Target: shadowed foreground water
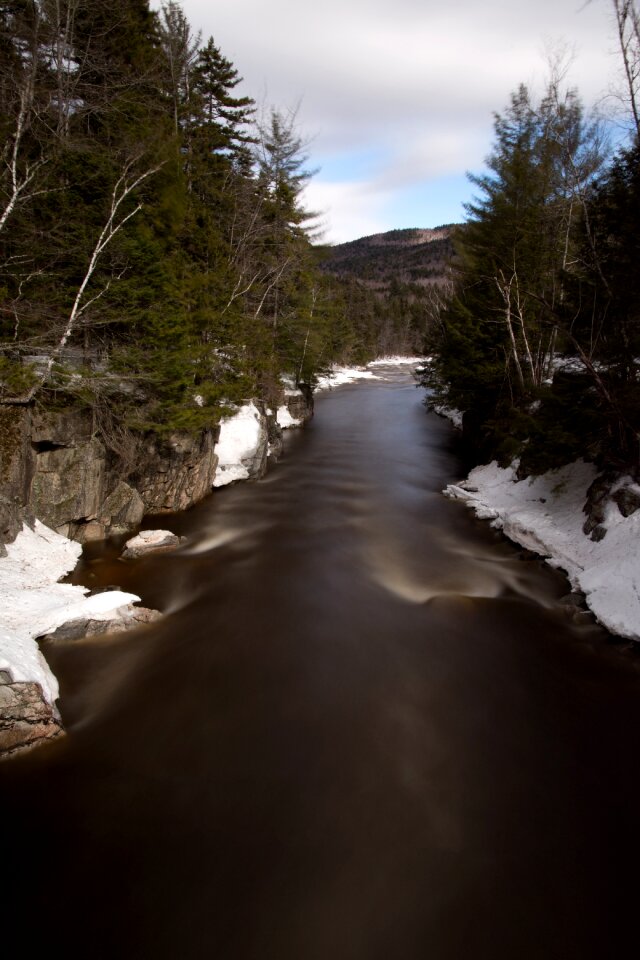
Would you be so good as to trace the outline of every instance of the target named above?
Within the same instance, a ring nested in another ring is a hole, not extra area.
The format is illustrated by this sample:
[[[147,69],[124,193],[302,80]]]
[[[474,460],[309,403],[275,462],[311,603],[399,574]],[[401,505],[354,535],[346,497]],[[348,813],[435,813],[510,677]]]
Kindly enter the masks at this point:
[[[161,521],[189,539],[179,552],[126,564],[95,547],[80,576],[89,585],[121,584],[169,613],[160,625],[116,640],[50,646],[46,653],[60,678],[67,740],[2,766],[4,930],[22,929],[20,957],[54,943],[65,958],[215,958],[221,960],[406,960],[636,957],[640,943],[636,914],[640,722],[640,677],[636,655],[592,624],[572,625],[558,600],[568,589],[562,577],[520,553],[438,491],[461,473],[449,426],[426,412],[408,374],[394,373],[383,382],[353,385],[320,399],[313,424],[289,441],[286,457],[261,483],[221,491],[189,513]],[[31,918],[19,929],[19,912]]]

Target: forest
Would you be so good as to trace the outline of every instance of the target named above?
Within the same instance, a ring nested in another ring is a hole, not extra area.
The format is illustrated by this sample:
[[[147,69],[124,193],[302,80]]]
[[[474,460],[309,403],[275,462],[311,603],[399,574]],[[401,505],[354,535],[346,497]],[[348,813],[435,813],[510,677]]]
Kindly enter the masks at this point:
[[[584,456],[608,472],[637,474],[640,467],[640,291],[638,278],[640,202],[639,20],[632,2],[613,0],[626,83],[624,98],[626,133],[610,121],[587,117],[578,93],[563,82],[564,70],[556,62],[542,96],[538,98],[523,84],[512,95],[507,109],[495,116],[495,135],[485,174],[472,177],[478,196],[468,207],[468,222],[456,232],[455,289],[426,339],[434,361],[422,378],[438,402],[465,412],[464,429],[481,463],[496,458],[503,466],[518,458],[520,476],[540,473]]]
[[[215,43],[195,33],[178,3],[168,2],[155,14],[145,0],[17,0],[0,4],[0,126],[3,154],[0,175],[0,405],[6,408],[28,405],[75,405],[92,410],[98,436],[117,454],[141,432],[196,431],[213,426],[231,405],[252,396],[273,404],[281,387],[281,374],[311,386],[317,373],[336,361],[364,362],[378,354],[383,317],[362,308],[346,284],[319,270],[314,213],[305,209],[301,194],[311,174],[295,111],[273,107],[259,110],[252,98],[237,94],[240,74]],[[397,347],[386,329],[385,347]]]

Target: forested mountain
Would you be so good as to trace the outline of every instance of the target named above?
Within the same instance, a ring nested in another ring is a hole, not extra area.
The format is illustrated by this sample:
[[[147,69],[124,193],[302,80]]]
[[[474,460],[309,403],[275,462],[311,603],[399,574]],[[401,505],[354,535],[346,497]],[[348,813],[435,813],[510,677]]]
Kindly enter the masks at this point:
[[[0,172],[0,406],[71,404],[92,408],[99,431],[117,453],[125,431],[196,431],[215,424],[228,403],[253,396],[269,402],[278,394],[282,372],[307,383],[328,363],[375,349],[374,339],[351,329],[340,287],[317,269],[309,237],[312,219],[301,204],[301,191],[309,177],[303,144],[293,115],[273,109],[258,123],[252,99],[236,95],[240,74],[211,39],[195,36],[178,3],[168,2],[157,15],[145,0],[17,0],[0,5],[0,139],[3,154]]]
[[[326,257],[322,262],[322,270],[338,277],[356,277],[373,289],[388,289],[392,282],[423,285],[444,283],[449,276],[449,264],[453,254],[452,233],[455,225],[445,225],[432,229],[402,229],[369,236],[327,248]]]
[[[455,225],[446,225],[433,229],[406,229],[377,234],[318,250],[320,266],[323,273],[336,279],[345,291],[350,316],[355,323],[363,323],[374,337],[373,352],[385,354],[422,352],[428,332],[437,315],[451,283],[451,262],[454,253],[452,239]]]

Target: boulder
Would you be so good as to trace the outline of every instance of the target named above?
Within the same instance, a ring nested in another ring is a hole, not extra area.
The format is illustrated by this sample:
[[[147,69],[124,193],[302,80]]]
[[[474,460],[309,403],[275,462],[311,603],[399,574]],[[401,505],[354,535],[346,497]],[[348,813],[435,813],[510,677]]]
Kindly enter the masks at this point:
[[[60,736],[64,733],[59,719],[54,708],[44,698],[42,689],[39,684],[31,682],[0,683],[0,757],[23,751]]]
[[[120,612],[118,616],[108,619],[101,620],[86,618],[69,621],[41,639],[46,641],[65,642],[81,640],[89,637],[102,636],[132,630],[144,625],[161,619],[162,615],[159,611],[142,607],[130,606]]]
[[[103,523],[107,525],[111,533],[122,533],[137,526],[141,523],[145,510],[144,504],[139,492],[123,481],[119,481],[114,489],[100,507],[99,513]]]
[[[186,539],[177,536],[169,531],[163,530],[148,530],[141,532],[136,536],[127,541],[122,555],[123,559],[135,559],[153,552],[161,552],[173,549]]]
[[[612,493],[612,499],[617,504],[621,514],[626,518],[630,516],[640,508],[640,491],[637,487],[625,486]]]

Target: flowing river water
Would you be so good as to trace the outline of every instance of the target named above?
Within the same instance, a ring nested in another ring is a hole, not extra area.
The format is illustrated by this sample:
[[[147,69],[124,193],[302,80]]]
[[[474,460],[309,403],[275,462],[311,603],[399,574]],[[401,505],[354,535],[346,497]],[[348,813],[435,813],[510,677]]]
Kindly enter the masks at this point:
[[[119,584],[168,614],[161,622],[132,635],[50,646],[46,653],[61,682],[61,708],[69,736],[54,745],[1,765],[4,930],[20,931],[23,957],[55,945],[65,958],[214,958],[218,960],[501,960],[636,957],[640,940],[637,918],[640,691],[639,657],[591,622],[573,622],[561,602],[567,582],[440,494],[443,486],[463,475],[451,426],[426,412],[409,373],[387,369],[382,380],[343,387],[318,399],[315,420],[289,438],[284,458],[260,483],[221,490],[189,512],[160,522],[188,538],[178,551],[124,564],[113,549],[93,547],[75,578],[93,586]]]

